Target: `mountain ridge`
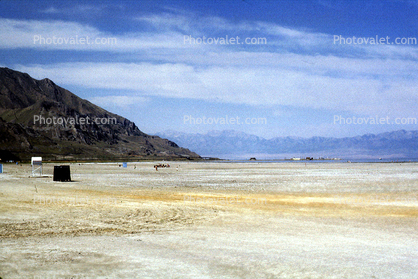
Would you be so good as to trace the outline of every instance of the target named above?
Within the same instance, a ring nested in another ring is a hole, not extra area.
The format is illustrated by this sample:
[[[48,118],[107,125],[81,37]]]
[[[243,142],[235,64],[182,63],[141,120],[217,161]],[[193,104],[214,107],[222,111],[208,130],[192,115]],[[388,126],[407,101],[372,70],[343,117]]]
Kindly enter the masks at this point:
[[[265,157],[281,156],[282,157],[310,157],[314,156],[319,157],[368,158],[418,158],[418,131],[412,131],[400,130],[375,134],[366,134],[358,136],[338,138],[332,137],[321,137],[317,136],[308,138],[296,137],[278,137],[267,139],[243,132],[235,133],[236,131],[225,130],[223,131],[209,132],[205,134],[194,133],[185,133],[170,131],[157,133],[157,135],[162,136],[175,141],[182,145],[194,150],[203,156],[214,156],[226,159],[225,155],[231,158],[242,158],[258,156]],[[233,136],[224,136],[228,134]]]
[[[41,156],[51,160],[85,160],[152,159],[165,159],[200,158],[199,155],[187,149],[179,147],[176,143],[156,136],[146,134],[139,130],[135,123],[123,117],[110,112],[88,101],[57,85],[48,78],[38,80],[31,78],[28,74],[0,67],[0,150],[6,150],[23,160],[28,160],[30,156]],[[44,123],[35,123],[35,116],[44,118],[67,119],[115,119],[111,124],[91,123],[71,123],[65,122],[48,125]]]

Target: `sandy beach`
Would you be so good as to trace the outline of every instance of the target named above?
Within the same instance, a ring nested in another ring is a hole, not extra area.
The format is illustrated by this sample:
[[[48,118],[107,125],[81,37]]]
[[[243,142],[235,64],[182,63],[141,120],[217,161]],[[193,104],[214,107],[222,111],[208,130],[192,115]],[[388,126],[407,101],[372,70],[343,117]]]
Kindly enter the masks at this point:
[[[43,177],[31,178],[31,166],[6,164],[0,178],[0,278],[9,278],[418,278],[418,163],[294,163],[168,162],[172,167],[155,170],[153,166],[159,162],[129,163],[126,169],[116,163],[102,164],[70,163],[72,182],[54,182],[52,178],[54,164],[44,164]]]

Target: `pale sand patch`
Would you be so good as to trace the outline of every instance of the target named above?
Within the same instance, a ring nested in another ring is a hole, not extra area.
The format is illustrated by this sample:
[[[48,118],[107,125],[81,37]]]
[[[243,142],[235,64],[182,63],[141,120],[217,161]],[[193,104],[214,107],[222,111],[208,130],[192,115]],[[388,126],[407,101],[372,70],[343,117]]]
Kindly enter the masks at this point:
[[[366,164],[328,163],[324,164],[282,163],[198,163],[170,162],[171,168],[155,170],[152,163],[129,163],[126,169],[116,164],[71,164],[72,183],[52,182],[52,164],[45,164],[44,173],[50,177],[30,178],[30,166],[5,165],[5,174],[0,174],[0,277],[8,278],[180,278],[418,278],[418,164]]]

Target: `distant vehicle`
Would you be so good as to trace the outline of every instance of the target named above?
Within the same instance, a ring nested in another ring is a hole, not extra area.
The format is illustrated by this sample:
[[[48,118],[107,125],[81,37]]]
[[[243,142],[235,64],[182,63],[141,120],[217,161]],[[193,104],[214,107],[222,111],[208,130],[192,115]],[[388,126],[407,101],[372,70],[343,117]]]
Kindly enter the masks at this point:
[[[156,170],[157,172],[158,170],[158,168],[168,168],[171,166],[168,164],[164,164],[158,163],[160,164],[154,165],[154,167]]]

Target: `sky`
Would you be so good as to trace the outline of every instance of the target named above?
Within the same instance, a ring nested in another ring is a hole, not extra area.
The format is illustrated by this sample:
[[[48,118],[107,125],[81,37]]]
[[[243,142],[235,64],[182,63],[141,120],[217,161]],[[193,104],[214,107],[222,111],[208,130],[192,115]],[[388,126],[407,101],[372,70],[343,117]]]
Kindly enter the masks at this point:
[[[98,1],[0,0],[0,66],[24,72],[37,79],[48,78],[82,98],[133,121],[145,133],[152,134],[169,130],[190,133],[205,133],[216,130],[236,130],[266,138],[289,136],[304,137],[345,137],[399,130],[418,130],[418,0],[380,0],[376,1],[340,0],[166,0]]]

